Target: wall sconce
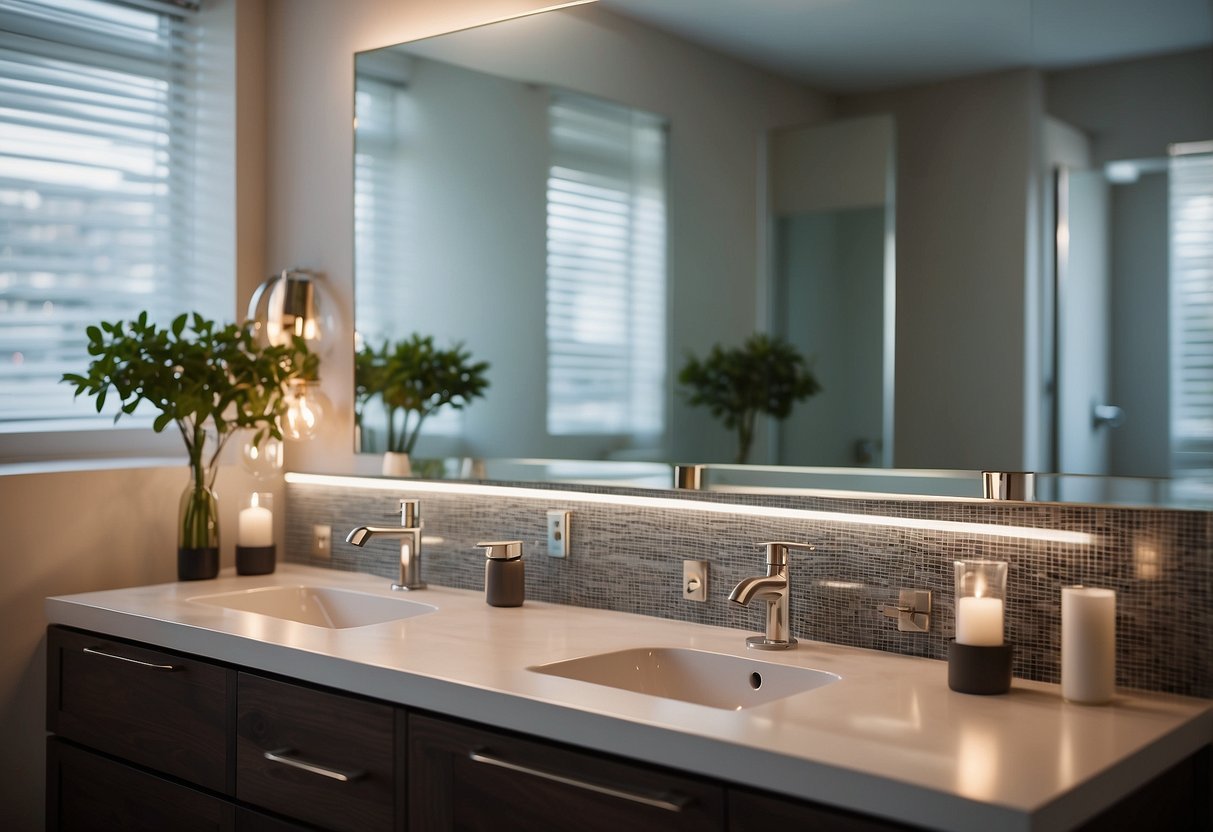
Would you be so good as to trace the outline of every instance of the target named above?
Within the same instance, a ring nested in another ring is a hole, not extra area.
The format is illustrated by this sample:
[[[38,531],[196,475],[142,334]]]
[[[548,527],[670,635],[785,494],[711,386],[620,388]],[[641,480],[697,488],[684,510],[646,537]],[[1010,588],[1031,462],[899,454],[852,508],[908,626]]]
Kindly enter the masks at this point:
[[[337,324],[334,312],[335,307],[319,274],[302,268],[290,268],[264,281],[254,292],[249,302],[248,317],[254,324],[258,338],[272,345],[279,346],[289,344],[294,337],[304,338],[311,353],[322,356],[328,351],[335,339]],[[317,434],[324,416],[331,404],[321,390],[318,379],[291,381],[286,396],[287,408],[281,426],[284,437],[294,440],[310,439]],[[257,449],[246,449],[246,463],[254,463],[247,457]]]
[[[334,305],[319,275],[306,269],[293,268],[285,270],[261,283],[251,296],[247,316],[255,323],[258,336],[275,346],[289,343],[291,338],[297,336],[307,341],[309,349],[320,355],[331,345],[336,328],[336,319],[333,313]]]

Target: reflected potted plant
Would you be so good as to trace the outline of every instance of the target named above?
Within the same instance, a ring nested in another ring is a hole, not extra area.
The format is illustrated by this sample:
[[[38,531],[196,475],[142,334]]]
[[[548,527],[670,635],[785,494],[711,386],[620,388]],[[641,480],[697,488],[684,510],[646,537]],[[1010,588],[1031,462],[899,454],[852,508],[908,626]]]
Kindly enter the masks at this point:
[[[483,396],[489,385],[487,378],[488,362],[475,362],[460,342],[446,350],[435,347],[433,337],[416,334],[397,342],[386,341],[377,351],[368,345],[356,355],[356,398],[360,412],[375,396],[379,397],[385,409],[387,440],[383,474],[406,476],[412,475],[413,464],[411,457],[426,419],[441,408],[462,409],[475,399]],[[426,469],[422,475],[434,474]]]
[[[820,392],[822,388],[806,360],[794,346],[779,337],[756,333],[746,340],[741,347],[725,348],[717,343],[702,361],[690,354],[678,377],[689,405],[707,407],[711,415],[722,421],[724,427],[737,433],[738,447],[734,462],[741,464],[747,463],[752,444],[756,419],[759,414],[767,414],[779,420],[787,418],[796,404]]]
[[[220,454],[235,432],[253,430],[251,442],[256,447],[270,436],[282,440],[280,420],[286,410],[288,386],[294,381],[315,378],[318,362],[301,338],[281,347],[258,344],[251,325],[218,325],[196,313],[177,316],[166,329],[156,326],[144,311],[133,321],[104,322],[87,328],[88,354],[93,357],[85,374],[65,373],[61,381],[75,386],[75,396],[86,394],[94,397],[98,413],[113,396],[121,403],[114,420],[133,413],[144,403],[159,411],[151,427],[158,433],[173,423],[179,429],[187,450],[190,478],[179,505],[178,540],[178,578],[184,580],[214,578],[219,566],[219,518],[214,486]]]

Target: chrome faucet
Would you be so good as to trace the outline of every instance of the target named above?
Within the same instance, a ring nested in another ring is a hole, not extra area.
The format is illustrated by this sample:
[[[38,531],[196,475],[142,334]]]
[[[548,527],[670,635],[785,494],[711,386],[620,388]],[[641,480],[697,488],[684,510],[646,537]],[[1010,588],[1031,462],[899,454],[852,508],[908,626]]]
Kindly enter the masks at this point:
[[[373,537],[398,537],[400,541],[400,562],[399,581],[392,584],[392,590],[417,590],[427,588],[421,578],[422,526],[419,515],[419,500],[415,499],[400,499],[401,523],[400,527],[386,527],[360,526],[352,530],[346,537],[346,542],[362,548]]]
[[[749,648],[767,650],[790,649],[798,643],[790,631],[790,588],[788,568],[788,554],[791,549],[812,551],[813,547],[807,544],[791,542],[769,542],[764,544],[766,548],[767,575],[745,578],[735,586],[729,596],[730,601],[747,607],[754,599],[767,602],[767,618],[765,635],[748,637],[746,643]]]

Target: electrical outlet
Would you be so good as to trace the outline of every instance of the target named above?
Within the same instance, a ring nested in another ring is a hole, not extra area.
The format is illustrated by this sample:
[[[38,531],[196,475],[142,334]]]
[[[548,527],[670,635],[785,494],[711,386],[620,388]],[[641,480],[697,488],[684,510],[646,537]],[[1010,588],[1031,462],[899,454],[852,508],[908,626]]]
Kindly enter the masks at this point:
[[[703,602],[707,600],[709,565],[709,561],[683,560],[683,578],[682,582],[683,598],[692,601]]]
[[[331,558],[331,547],[332,533],[331,526],[317,524],[313,525],[312,548],[312,557],[317,558],[327,559]]]
[[[547,552],[550,557],[567,558],[570,552],[570,543],[569,532],[571,512],[556,510],[550,510],[546,512],[547,524]]]

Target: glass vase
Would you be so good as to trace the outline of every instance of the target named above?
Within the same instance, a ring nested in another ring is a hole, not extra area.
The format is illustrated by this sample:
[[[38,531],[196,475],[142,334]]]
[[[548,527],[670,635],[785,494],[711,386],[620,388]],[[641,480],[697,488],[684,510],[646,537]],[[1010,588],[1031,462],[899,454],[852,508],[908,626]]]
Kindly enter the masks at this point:
[[[205,472],[191,471],[190,481],[182,495],[179,506],[178,527],[178,579],[182,581],[216,578],[219,570],[219,516],[216,494],[207,484],[210,480],[205,477]]]

